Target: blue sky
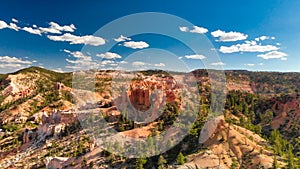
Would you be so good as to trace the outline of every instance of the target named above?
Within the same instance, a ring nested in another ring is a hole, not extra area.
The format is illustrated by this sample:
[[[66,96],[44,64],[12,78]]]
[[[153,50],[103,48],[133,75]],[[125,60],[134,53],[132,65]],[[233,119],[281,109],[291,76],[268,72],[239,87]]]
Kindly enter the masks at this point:
[[[139,68],[176,69],[180,70],[185,68],[178,65],[187,65],[188,69],[204,68],[245,69],[255,71],[300,71],[299,63],[300,43],[300,13],[299,9],[300,1],[295,0],[287,1],[280,0],[248,1],[187,1],[167,0],[162,2],[157,0],[147,1],[143,0],[119,1],[107,0],[83,2],[61,1],[40,2],[31,0],[25,2],[12,0],[6,2],[2,2],[0,6],[0,73],[12,72],[21,68],[35,65],[58,71],[71,71],[80,66],[89,66],[99,68],[109,68],[124,67],[128,69],[135,67]],[[179,22],[174,21],[161,25],[151,25],[152,19],[147,20],[150,26],[157,27],[164,31],[168,29],[179,36],[191,41],[205,37],[208,53],[193,53],[188,46],[177,40],[160,35],[150,34],[135,35],[129,36],[128,32],[142,26],[138,24],[128,24],[120,25],[116,30],[112,28],[105,34],[98,31],[102,27],[121,17],[140,12],[159,12],[174,15],[187,21],[193,25],[183,25]],[[108,51],[104,49],[113,41],[115,45]],[[218,55],[220,60],[211,60],[212,55]],[[119,30],[124,27],[124,32]]]

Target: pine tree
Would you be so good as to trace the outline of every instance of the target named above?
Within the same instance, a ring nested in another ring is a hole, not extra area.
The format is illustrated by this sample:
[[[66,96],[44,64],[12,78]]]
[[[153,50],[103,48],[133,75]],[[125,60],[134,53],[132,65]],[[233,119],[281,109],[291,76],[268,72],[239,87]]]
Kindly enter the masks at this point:
[[[273,162],[272,169],[276,169],[279,168],[277,159],[275,155],[274,156]]]
[[[139,158],[137,159],[136,160],[136,167],[134,168],[139,169],[144,169],[144,164],[148,163],[147,162],[147,159],[143,158]]]
[[[166,166],[167,162],[163,156],[161,155],[160,154],[158,161],[157,166],[158,164],[158,169],[166,169]]]
[[[177,157],[177,164],[179,165],[183,165],[185,161],[185,158],[183,154],[181,153],[183,152],[180,152]]]
[[[288,155],[288,168],[291,169],[296,169],[294,158],[293,149],[294,149],[292,145],[290,143],[288,146],[288,153],[287,151]]]

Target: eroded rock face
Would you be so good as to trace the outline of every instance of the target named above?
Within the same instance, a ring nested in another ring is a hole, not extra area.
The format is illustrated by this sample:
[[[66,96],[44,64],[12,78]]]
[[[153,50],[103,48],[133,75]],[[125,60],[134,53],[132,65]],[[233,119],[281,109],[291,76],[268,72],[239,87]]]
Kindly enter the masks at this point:
[[[140,81],[135,81],[131,83],[128,93],[131,103],[136,109],[141,110],[149,109],[151,105],[151,103],[160,102],[158,103],[163,103],[164,98],[166,98],[168,102],[173,102],[176,98],[175,90],[179,88],[176,85],[176,80],[171,77],[166,77],[164,78],[152,76]],[[157,108],[159,107],[154,107]]]
[[[299,129],[300,123],[300,101],[298,97],[297,96],[293,96],[283,101],[278,100],[274,99],[272,102],[274,103],[271,109],[272,112],[274,112],[275,116],[271,123],[272,128],[277,129],[281,126],[284,128],[282,129],[290,132],[290,131],[298,129],[298,132],[300,132],[300,127]],[[296,133],[297,133],[297,131],[293,131]]]
[[[131,102],[135,108],[141,111],[144,111],[149,109],[151,105],[149,98],[150,98],[150,90],[144,87],[134,87],[130,90],[129,95],[129,97]]]
[[[35,83],[37,79],[36,77],[38,76],[31,74],[24,75],[26,74],[19,74],[17,75],[9,75],[6,80],[10,84],[0,93],[4,96],[7,96],[3,102],[4,103],[6,103],[14,101],[20,98],[26,97],[27,96],[32,95],[36,88]]]
[[[67,161],[68,161],[69,158],[61,157],[47,157],[44,161],[45,164],[47,169],[62,169],[64,167],[64,163]]]
[[[39,125],[38,130],[38,135],[43,136],[48,136],[54,134],[52,135],[57,136],[65,129],[66,125],[70,124],[76,121],[77,119],[77,118],[75,114],[72,110],[68,111],[61,111],[53,110],[51,114],[49,116],[47,112],[43,112],[42,119],[42,124]]]
[[[53,133],[55,137],[59,136],[61,133],[62,132],[63,132],[66,126],[64,123],[63,123],[56,125],[54,128],[54,133]]]
[[[167,102],[171,103],[177,101],[179,95],[181,90],[177,83],[175,79],[171,77],[164,77],[148,76],[146,77],[142,76],[140,80],[136,80],[131,82],[127,90],[123,89],[123,90],[114,102],[115,106],[119,109],[126,109],[129,114],[129,118],[132,120],[141,122],[152,121],[158,117],[160,112],[163,110]]]
[[[23,144],[27,143],[34,139],[36,136],[36,130],[32,130],[26,129],[25,130],[23,134]]]

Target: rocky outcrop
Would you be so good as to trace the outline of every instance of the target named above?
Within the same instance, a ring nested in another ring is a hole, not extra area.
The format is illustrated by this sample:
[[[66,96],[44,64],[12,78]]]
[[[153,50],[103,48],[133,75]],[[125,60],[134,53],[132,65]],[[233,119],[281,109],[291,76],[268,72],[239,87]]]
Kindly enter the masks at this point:
[[[44,161],[45,164],[47,169],[61,169],[65,166],[64,163],[69,160],[69,158],[63,157],[47,157]]]
[[[178,100],[181,89],[177,84],[176,80],[171,77],[160,77],[152,76],[148,77],[140,76],[141,80],[135,80],[131,82],[127,90],[123,89],[116,98],[114,102],[113,102],[116,107],[120,110],[127,110],[127,114],[130,119],[135,121],[142,122],[150,122],[157,118],[159,115],[158,113],[162,111],[168,101],[170,103],[180,101]]]
[[[32,140],[37,136],[36,129],[32,130],[26,129],[25,130],[23,134],[23,138],[22,141],[23,139],[23,144],[30,142]]]
[[[295,94],[284,100],[278,100],[278,98],[273,98],[271,101],[273,105],[270,110],[275,113],[275,117],[273,119],[271,123],[272,128],[277,129],[281,126],[283,130],[290,132],[299,133],[300,131],[300,101],[299,99]],[[297,130],[298,128],[298,131],[294,131]]]
[[[238,166],[242,165],[247,168],[257,168],[261,167],[268,168],[272,167],[273,159],[273,153],[269,150],[265,148],[267,141],[262,138],[258,135],[244,128],[235,125],[231,125],[227,124],[222,116],[211,121],[207,126],[207,130],[206,134],[211,133],[210,137],[200,146],[201,148],[198,153],[188,156],[188,162],[178,168],[220,168],[229,169],[235,160]],[[278,162],[283,166],[282,162]]]
[[[6,97],[2,104],[5,103],[11,102],[17,100],[17,99],[32,95],[36,88],[35,83],[38,78],[38,76],[33,74],[19,74],[15,75],[8,75],[7,79],[5,80],[9,82],[8,86],[1,92],[2,95]]]

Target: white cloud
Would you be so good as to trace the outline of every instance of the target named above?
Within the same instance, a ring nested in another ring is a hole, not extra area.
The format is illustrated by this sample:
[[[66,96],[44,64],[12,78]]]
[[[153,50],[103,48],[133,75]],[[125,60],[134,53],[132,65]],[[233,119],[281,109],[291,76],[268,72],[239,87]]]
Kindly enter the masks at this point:
[[[124,42],[124,46],[129,48],[136,49],[141,49],[149,47],[149,44],[145,43],[147,42],[140,41],[136,42],[134,41],[130,41],[128,42]]]
[[[27,60],[23,60],[19,58],[7,56],[0,56],[0,63],[13,63],[24,64],[28,64],[26,65],[32,64],[32,62]]]
[[[69,69],[78,70],[82,68],[81,66],[76,66],[66,65],[65,68]]]
[[[249,63],[247,64],[243,64],[246,66],[252,67],[256,65],[254,64]]]
[[[179,27],[180,31],[184,32],[188,32],[195,33],[204,34],[208,32],[208,29],[207,29],[203,27],[193,26],[193,29],[190,30],[188,27],[186,27],[182,26],[184,27]]]
[[[12,22],[18,23],[19,21],[17,19],[13,18],[12,17]]]
[[[1,20],[0,21],[0,29],[3,29],[8,27],[7,23]]]
[[[259,66],[263,66],[265,64],[263,63],[258,63]]]
[[[131,38],[123,36],[124,35],[120,35],[120,37],[113,39],[117,42],[122,42],[127,40],[131,40]]]
[[[227,53],[244,52],[265,52],[277,50],[279,49],[278,47],[271,45],[265,45],[257,44],[256,41],[246,41],[246,43],[233,45],[228,47],[226,46],[221,46],[219,51],[223,53]]]
[[[132,66],[137,67],[145,66],[147,64],[145,62],[137,61],[136,61],[132,63]]]
[[[118,63],[114,62],[116,61],[110,60],[105,60],[101,62],[100,65],[100,66],[108,68],[106,67],[108,66],[118,66]]]
[[[24,65],[12,63],[0,63],[0,68],[7,68],[5,69],[10,68],[19,68],[23,66]]]
[[[185,58],[190,59],[201,59],[199,60],[204,59],[207,58],[203,55],[200,55],[197,54],[193,55],[188,55],[184,56]]]
[[[227,65],[225,63],[221,62],[214,62],[209,65],[216,66],[220,66]]]
[[[202,27],[194,26],[192,30],[190,30],[191,33],[195,33],[204,34],[208,32],[208,29]]]
[[[7,69],[20,69],[24,67],[28,66],[32,64],[32,61],[20,59],[20,58],[13,57],[7,56],[0,56],[0,68],[6,69],[4,70],[7,71]]]
[[[7,28],[12,29],[16,31],[19,31],[20,27],[19,27],[14,23],[10,23],[7,27]]]
[[[167,66],[163,63],[158,63],[160,64],[154,64],[154,66],[159,67],[163,67]]]
[[[63,72],[62,68],[58,68],[54,69],[51,69],[54,71],[59,73],[63,73],[64,71]]]
[[[47,28],[40,27],[39,29],[44,33],[60,34],[63,32],[61,31],[66,32],[74,32],[76,28],[74,24],[61,26],[58,24],[54,22],[50,22],[49,25],[51,25]]]
[[[57,34],[61,34],[62,32],[54,28],[47,28],[39,27],[40,30],[44,33],[48,33]]]
[[[184,32],[188,32],[189,30],[189,28],[187,27],[179,27],[180,31]]]
[[[276,51],[272,51],[265,54],[261,54],[256,56],[263,58],[264,59],[276,59],[287,60],[286,56],[288,56],[287,54],[282,52]]]
[[[74,70],[83,69],[94,69],[99,67],[99,64],[94,60],[92,58],[89,54],[85,54],[79,51],[74,51],[72,52],[68,50],[64,49],[63,51],[67,53],[76,58],[76,60],[72,60],[67,58],[66,61],[72,64],[76,64],[74,65],[69,65],[65,66],[65,68],[70,69],[76,69]]]
[[[37,29],[34,29],[30,27],[25,27],[21,29],[32,34],[40,35],[41,36],[42,35],[41,32],[42,34],[41,30]]]
[[[273,36],[273,37],[270,38],[273,40],[277,39]]]
[[[103,38],[91,35],[79,36],[73,35],[69,33],[65,33],[64,35],[58,36],[53,36],[49,35],[47,36],[50,40],[57,41],[63,41],[70,42],[70,44],[82,44],[95,46],[99,46],[105,44],[105,40]]]
[[[97,54],[96,56],[107,59],[113,59],[122,58],[119,54],[110,52],[105,52],[107,53]]]
[[[109,65],[114,64],[115,64],[115,62],[111,60],[105,60],[101,62],[101,65],[106,65],[111,64]]]
[[[19,27],[14,23],[10,23],[9,25],[5,22],[1,20],[0,21],[0,29],[2,29],[7,28],[12,29],[16,31],[19,31],[20,27]]]
[[[284,57],[282,58],[279,59],[286,61],[284,60],[286,60],[288,59]]]
[[[74,24],[67,25],[61,26],[58,24],[54,22],[50,22],[49,24],[51,29],[52,28],[53,28],[60,31],[70,32],[74,32],[74,31],[76,28]]]
[[[68,50],[64,49],[63,51],[67,53],[68,53],[74,57],[78,59],[89,61],[93,60],[92,59],[91,56],[83,54],[82,52],[78,51],[72,52]]]
[[[219,30],[216,31],[212,32],[211,31],[211,35],[216,38],[218,38],[217,42],[218,41],[227,42],[234,41],[243,40],[247,39],[248,35],[238,32],[232,32],[234,31],[227,32]]]
[[[129,62],[125,61],[121,61],[120,64],[127,64]]]
[[[235,46],[237,45],[233,45],[228,47],[226,46],[221,46],[219,50],[220,52],[225,53],[232,53],[239,52],[240,51],[239,47]]]
[[[257,38],[254,39],[257,41],[263,41],[271,38],[267,36],[261,36]]]
[[[93,61],[91,56],[83,54],[82,52],[78,51],[76,51],[72,52],[68,50],[64,50],[64,52],[68,53],[72,56],[76,58],[76,60],[72,60],[67,58],[66,61],[73,64],[76,64],[77,67],[86,68],[84,67],[89,67],[93,68],[97,66],[96,62]]]

